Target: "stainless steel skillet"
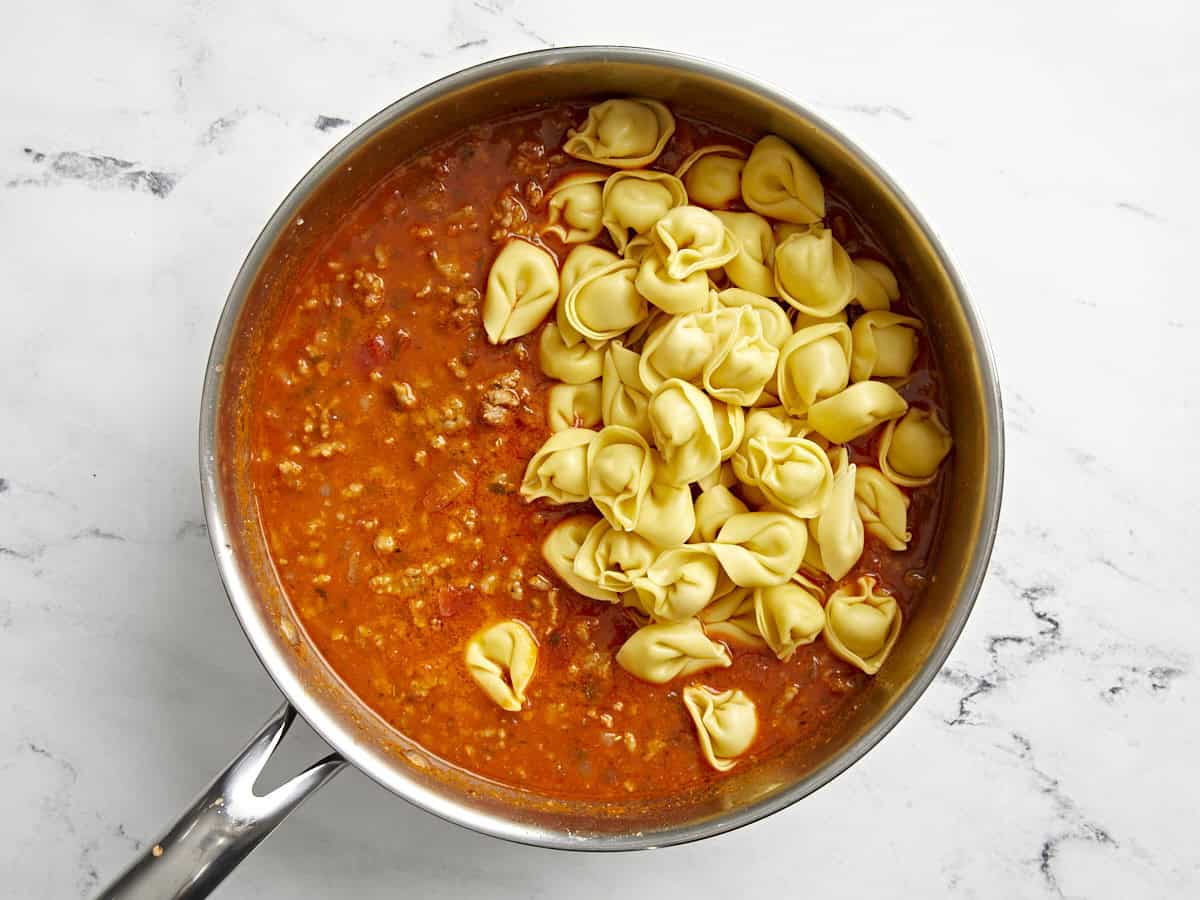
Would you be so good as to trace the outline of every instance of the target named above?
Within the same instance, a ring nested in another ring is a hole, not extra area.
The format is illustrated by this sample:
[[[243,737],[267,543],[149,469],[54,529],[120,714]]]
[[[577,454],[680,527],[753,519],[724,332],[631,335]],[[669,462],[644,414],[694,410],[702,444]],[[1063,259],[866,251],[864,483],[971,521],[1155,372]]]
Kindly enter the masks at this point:
[[[603,850],[642,849],[696,840],[740,827],[794,803],[845,771],[895,726],[937,674],[962,629],[984,578],[997,526],[1002,491],[1003,433],[999,387],[983,329],[943,248],[905,196],[875,164],[839,133],[783,93],[716,64],[668,52],[622,47],[578,47],[539,51],[489,62],[446,77],[393,104],[350,133],[309,171],[275,212],[251,249],[228,296],[209,355],[200,419],[200,462],[205,511],[216,561],[232,606],[255,652],[288,701],[170,829],[102,895],[133,898],[200,897],[208,893],[299,804],[347,765],[353,765],[393,793],[449,821],[507,840],[560,849]],[[885,667],[874,680],[854,717],[824,741],[740,773],[711,790],[664,800],[610,804],[558,801],[493,784],[447,767],[393,730],[351,693],[308,642],[274,576],[248,484],[247,384],[295,266],[341,212],[401,159],[473,121],[543,102],[627,95],[651,96],[752,137],[772,131],[792,141],[869,221],[899,264],[899,276],[921,309],[946,380],[949,417],[957,440],[947,487],[949,498],[928,590]],[[254,794],[254,781],[298,713],[336,750],[265,797]]]

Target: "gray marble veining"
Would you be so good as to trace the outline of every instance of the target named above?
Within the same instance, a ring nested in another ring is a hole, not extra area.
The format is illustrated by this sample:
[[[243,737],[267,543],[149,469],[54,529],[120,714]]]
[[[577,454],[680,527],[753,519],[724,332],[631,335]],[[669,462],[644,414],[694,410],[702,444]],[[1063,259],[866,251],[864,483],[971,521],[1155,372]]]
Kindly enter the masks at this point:
[[[1192,518],[1200,503],[1193,272],[1200,65],[1194,52],[1200,21],[1195,5],[1159,0],[1117,7],[1021,0],[992,9],[942,0],[867,9],[775,3],[741,11],[709,1],[687,7],[613,1],[588,13],[569,4],[507,0],[345,8],[316,3],[168,3],[121,11],[70,1],[22,10],[0,34],[0,285],[0,379],[0,784],[8,813],[0,824],[0,870],[13,897],[89,896],[174,814],[276,706],[277,698],[229,614],[208,550],[194,463],[199,384],[209,339],[228,285],[262,222],[305,169],[352,125],[420,84],[485,58],[545,46],[612,41],[664,47],[719,59],[783,87],[835,122],[886,166],[945,237],[987,322],[999,359],[1008,419],[1009,463],[1003,525],[990,578],[956,653],[914,712],[859,766],[802,804],[757,825],[702,844],[628,857],[580,857],[509,846],[456,829],[406,806],[352,773],[324,792],[256,852],[223,889],[223,897],[559,896],[610,897],[615,884],[636,884],[650,897],[819,892],[832,896],[1175,897],[1200,891],[1195,834],[1199,601],[1193,570]],[[282,767],[321,755],[320,740],[302,729],[286,746]]]

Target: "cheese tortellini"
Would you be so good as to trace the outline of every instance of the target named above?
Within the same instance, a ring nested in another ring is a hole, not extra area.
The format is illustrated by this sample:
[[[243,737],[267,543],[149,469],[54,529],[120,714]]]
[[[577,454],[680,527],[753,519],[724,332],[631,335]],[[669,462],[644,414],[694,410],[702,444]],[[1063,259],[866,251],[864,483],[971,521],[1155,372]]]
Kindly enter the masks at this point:
[[[694,313],[674,317],[661,328],[648,337],[643,347],[639,367],[641,381],[652,391],[668,379],[678,379],[699,385],[706,366],[716,354],[720,345],[731,332],[737,313],[733,310]]]
[[[683,692],[683,702],[694,722],[705,760],[717,771],[728,772],[736,763],[736,759],[750,749],[757,732],[757,717],[753,702],[739,689],[717,693],[704,686],[687,686]]]
[[[601,513],[613,528],[631,532],[637,524],[645,496],[655,477],[655,463],[653,454],[645,439],[637,432],[625,426],[609,425],[599,431],[588,446],[586,459],[588,495]]]
[[[700,311],[708,305],[710,295],[708,277],[706,271],[697,271],[682,279],[677,279],[668,274],[665,262],[657,252],[649,252],[641,260],[634,285],[640,293],[659,310],[674,315],[678,315]]]
[[[803,521],[785,513],[769,512],[751,512],[732,516],[721,528],[716,539],[709,545],[732,582],[741,587],[762,587],[784,583],[796,572],[803,558],[807,543],[807,533]]]
[[[910,373],[917,355],[917,332],[922,327],[919,320],[887,311],[871,311],[860,316],[852,326],[853,351],[849,377],[856,382],[874,378],[891,379],[906,378]]]
[[[815,224],[807,232],[791,235],[776,247],[774,269],[776,286],[780,296],[799,312],[818,317],[830,317],[842,312],[852,299],[854,284],[852,263],[844,248],[835,240],[829,230]]]
[[[796,331],[781,350],[777,374],[777,391],[781,403],[788,413],[797,416],[804,415],[813,404],[844,390],[849,382],[852,356],[851,329],[839,322],[802,328]]]
[[[714,356],[707,361],[702,370],[702,383],[707,393],[713,398],[727,403],[748,406],[757,402],[775,371],[780,351],[763,335],[762,319],[756,310],[748,305],[721,312],[733,312],[731,326],[720,342]]]
[[[663,260],[666,273],[672,278],[682,280],[695,273],[721,268],[736,256],[739,250],[738,239],[714,213],[697,206],[681,206],[669,211],[656,222],[650,232],[651,243]]]
[[[897,278],[888,266],[876,260],[865,258],[853,260],[854,270],[854,300],[866,310],[886,310],[890,308],[891,303],[899,299],[900,292]]]
[[[603,361],[601,388],[601,411],[604,424],[623,426],[634,430],[649,441],[652,436],[647,412],[649,396],[639,373],[641,355],[623,347],[620,341],[613,341],[606,348]]]
[[[553,434],[533,456],[528,463],[520,491],[521,495],[531,501],[542,497],[558,505],[587,501],[589,494],[589,484],[587,462],[589,448],[598,432],[582,428],[569,428]]]
[[[741,174],[742,197],[748,208],[761,215],[791,223],[804,225],[819,222],[825,215],[824,189],[815,170],[794,148],[777,136],[769,135],[760,140],[753,149]]]
[[[791,658],[799,646],[811,643],[822,633],[825,625],[825,613],[820,589],[802,576],[798,575],[783,584],[755,589],[753,593],[755,623],[758,633],[780,660],[785,661]]]
[[[467,642],[464,655],[467,668],[472,678],[496,704],[506,711],[516,712],[522,709],[526,699],[525,693],[534,673],[537,657],[537,641],[527,625],[517,620],[510,620],[487,627],[474,634]]]
[[[741,198],[741,173],[745,165],[746,155],[744,151],[730,145],[708,145],[695,151],[681,163],[675,175],[683,181],[690,202],[714,210],[729,206]]]
[[[661,547],[672,547],[685,543],[695,529],[695,512],[690,487],[686,484],[673,484],[666,480],[659,478],[652,483],[643,501],[635,531],[655,545]],[[661,464],[655,470],[661,472]]]
[[[583,337],[568,320],[565,300],[574,290],[576,286],[586,275],[608,267],[620,261],[620,257],[608,250],[589,244],[579,244],[569,252],[563,264],[559,279],[558,301],[555,309],[556,315],[556,325],[559,332],[559,339],[566,347],[574,347],[582,341]]]
[[[493,263],[489,273],[482,314],[484,328],[491,344],[500,344],[532,332],[553,308],[559,292],[559,273],[553,257],[545,250],[515,237],[507,242]]]
[[[600,426],[602,422],[602,382],[599,380],[577,385],[561,383],[551,387],[547,396],[547,422],[551,432],[558,432],[570,428],[582,428],[591,429]]]
[[[734,145],[701,145],[672,174],[646,167],[661,155],[675,128],[674,117],[658,100],[618,99],[596,104],[565,143],[567,154],[618,170],[569,173],[548,190],[543,230],[570,248],[559,272],[550,253],[520,236],[508,239],[491,270],[482,318],[492,344],[531,333],[549,316],[538,337],[537,362],[553,383],[546,398],[548,437],[528,461],[520,492],[526,499],[555,505],[589,503],[589,511],[560,520],[543,539],[542,556],[563,585],[637,626],[615,655],[622,670],[654,685],[733,663],[733,654],[760,653],[756,666],[795,659],[820,639],[839,657],[873,676],[889,654],[901,629],[901,605],[862,570],[877,567],[876,551],[905,552],[911,540],[907,491],[933,482],[953,443],[939,409],[908,407],[924,324],[902,310],[898,278],[856,234],[853,261],[827,225],[825,190],[814,168],[782,138],[768,134],[748,154]],[[689,684],[680,691],[707,764],[725,772],[752,747],[759,724],[754,702],[745,692]],[[532,630],[515,620],[486,628],[468,642],[468,667],[483,689],[505,710],[522,710],[538,646]],[[553,595],[535,610],[560,611]],[[879,468],[858,463],[871,448]],[[879,542],[864,561],[867,534]]]
[[[752,212],[730,212],[718,211],[714,213],[738,240],[740,252],[724,266],[726,275],[735,286],[768,297],[776,296],[773,268],[775,241],[770,224],[761,216]]]
[[[605,590],[620,594],[629,591],[655,560],[657,554],[655,548],[644,538],[636,534],[615,529],[605,520],[596,522],[586,536],[573,561],[573,569],[576,576]]]
[[[625,671],[646,682],[660,684],[710,668],[727,668],[733,664],[726,646],[709,638],[698,620],[690,619],[679,623],[654,623],[641,628],[627,639],[616,654],[616,661]]]
[[[833,653],[870,675],[877,673],[896,642],[901,627],[902,615],[899,605],[889,593],[876,591],[876,579],[870,576],[862,576],[853,583],[839,588],[829,599],[825,609],[826,621],[823,634],[827,645]]]
[[[675,118],[665,105],[655,99],[638,98],[607,100],[590,108],[586,120],[580,128],[571,130],[563,146],[565,152],[579,159],[623,169],[634,169],[648,166],[658,157],[675,130]]]
[[[741,405],[735,403],[729,404],[715,399],[712,403],[720,453],[722,461],[726,460],[733,456],[744,439],[745,427],[745,414]]]
[[[677,379],[672,379],[662,383],[651,395],[648,406],[648,415],[654,440],[663,458],[662,476],[672,484],[689,484],[717,468],[721,461],[721,447],[714,416],[712,401],[702,392],[687,382]]]
[[[602,186],[606,177],[603,173],[573,173],[565,177],[551,188],[547,196],[548,224],[543,233],[555,234],[566,244],[576,244],[593,240],[599,235],[603,227],[602,218]]]
[[[864,548],[864,527],[856,501],[856,483],[857,467],[849,462],[847,451],[843,448],[837,452],[838,461],[831,488],[825,503],[810,527],[809,560],[836,581],[843,578],[860,558]]]
[[[730,591],[712,602],[697,616],[708,635],[735,646],[756,650],[762,650],[768,647],[759,630],[757,619],[756,597],[758,593],[757,589],[735,587]]]
[[[902,486],[917,487],[931,483],[936,476],[939,467],[952,448],[953,441],[949,431],[937,414],[914,407],[897,422],[889,422],[880,443],[879,454],[880,470],[892,481]]]
[[[684,185],[674,176],[663,172],[634,170],[615,173],[608,177],[603,189],[603,207],[602,222],[618,251],[624,253],[631,238],[644,235],[670,210],[688,203]]]
[[[732,308],[743,306],[752,307],[761,320],[763,337],[778,349],[782,349],[793,333],[793,326],[784,310],[774,301],[763,295],[736,287],[726,289],[717,293],[717,305]]]
[[[851,385],[846,389],[811,406],[808,411],[808,422],[814,430],[831,442],[843,444],[862,436],[884,422],[898,418],[907,411],[907,403],[894,388],[882,382],[874,381],[863,381]]]
[[[716,592],[721,573],[720,565],[706,545],[682,545],[663,552],[634,584],[643,608],[658,622],[681,622],[691,619],[711,602]]]
[[[865,530],[879,539],[891,550],[901,552],[906,550],[911,536],[907,525],[908,497],[878,469],[866,466],[858,466],[855,483],[855,501]]]
[[[646,316],[647,312],[646,302],[634,285],[638,267],[631,262],[620,260],[609,265],[592,270],[582,275],[562,301],[563,314],[570,328],[595,348],[608,340],[619,336]]]
[[[559,578],[569,587],[585,597],[611,603],[617,603],[621,598],[617,591],[601,587],[599,583],[577,574],[575,568],[575,563],[588,536],[595,526],[604,522],[599,516],[580,514],[563,519],[545,538],[542,545],[542,556]],[[580,565],[585,571],[589,571],[584,563]]]
[[[712,542],[726,522],[735,515],[750,512],[749,508],[723,484],[717,483],[703,491],[694,503],[694,526],[693,539],[705,542]]]
[[[826,452],[816,443],[806,438],[784,435],[760,435],[747,439],[731,459],[735,473],[743,485],[757,488],[771,505],[798,518],[811,518],[817,516],[827,502],[834,480],[831,464]]]
[[[539,340],[539,362],[543,372],[548,376],[568,384],[577,385],[593,381],[601,377],[604,355],[603,348],[593,348],[582,341],[568,346],[556,322],[550,322],[543,328]]]

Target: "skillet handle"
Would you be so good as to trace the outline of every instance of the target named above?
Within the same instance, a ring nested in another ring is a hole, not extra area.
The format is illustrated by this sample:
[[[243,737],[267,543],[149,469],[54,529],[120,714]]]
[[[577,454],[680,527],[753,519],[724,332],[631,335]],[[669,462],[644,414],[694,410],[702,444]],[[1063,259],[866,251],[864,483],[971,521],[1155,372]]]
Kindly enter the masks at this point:
[[[290,704],[284,703],[222,773],[207,787],[173,826],[97,896],[102,900],[193,900],[207,896],[226,876],[300,804],[344,768],[345,760],[334,752],[264,796],[254,794],[255,783],[297,714]]]

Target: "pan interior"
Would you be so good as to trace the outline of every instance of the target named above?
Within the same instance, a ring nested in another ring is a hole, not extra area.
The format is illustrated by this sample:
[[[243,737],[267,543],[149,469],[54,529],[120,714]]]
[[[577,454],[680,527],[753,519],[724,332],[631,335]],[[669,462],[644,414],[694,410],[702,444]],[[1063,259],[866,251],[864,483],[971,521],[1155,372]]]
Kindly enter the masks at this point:
[[[399,101],[350,134],[306,176],[271,219],[238,276],[219,326],[206,380],[201,429],[202,475],[213,547],[235,610],[264,665],[294,705],[335,748],[382,785],[439,815],[481,831],[528,843],[584,849],[625,849],[691,840],[747,823],[809,793],[850,765],[895,724],[934,676],[966,619],[987,563],[999,505],[1001,440],[998,397],[984,340],[951,268],[922,223],[892,184],[847,141],[785,98],[730,72],[670,54],[618,48],[572,48],[509,58],[459,73]],[[956,441],[946,488],[948,498],[928,589],[883,671],[876,677],[850,717],[820,739],[723,781],[713,790],[669,799],[622,804],[557,800],[503,787],[443,765],[391,728],[349,691],[308,641],[275,578],[256,513],[249,477],[248,383],[264,342],[281,311],[292,275],[314,243],[398,162],[469,124],[539,104],[617,95],[649,96],[753,138],[772,131],[795,144],[870,224],[898,264],[899,274],[920,307],[945,381],[946,399]]]

